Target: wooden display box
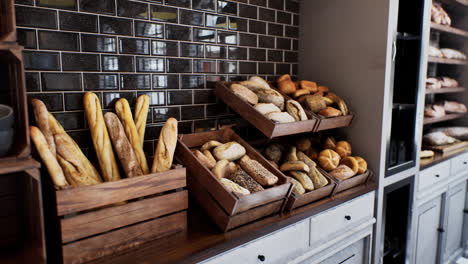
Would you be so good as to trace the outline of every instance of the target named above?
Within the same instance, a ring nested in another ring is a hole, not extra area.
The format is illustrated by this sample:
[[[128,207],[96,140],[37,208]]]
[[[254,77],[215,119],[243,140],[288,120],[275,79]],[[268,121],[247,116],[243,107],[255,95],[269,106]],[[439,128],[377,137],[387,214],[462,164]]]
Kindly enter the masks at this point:
[[[327,175],[323,174],[328,180],[329,184],[323,187],[306,193],[301,195],[296,193],[292,192],[285,207],[285,211],[290,211],[307,204],[332,196],[337,185],[336,184],[335,180],[331,179]]]
[[[0,42],[16,42],[16,25],[14,5],[14,0],[1,0],[0,3]]]
[[[176,155],[181,161],[183,165],[187,167],[189,175],[189,189],[191,194],[217,224],[221,230],[226,231],[244,224],[251,222],[268,215],[279,213],[284,205],[286,199],[290,194],[292,189],[292,185],[289,181],[280,171],[275,168],[259,153],[230,129],[192,134],[180,135],[176,151]],[[216,177],[209,169],[202,165],[199,161],[193,154],[190,149],[199,147],[210,140],[216,140],[223,143],[231,141],[235,141],[245,147],[247,155],[256,160],[271,172],[279,178],[278,183],[274,186],[259,192],[244,196],[237,196],[227,191],[219,182]]]
[[[263,133],[266,137],[271,138],[288,135],[297,134],[314,131],[318,123],[317,117],[309,112],[305,112],[310,120],[287,123],[276,123],[266,117],[259,112],[251,105],[243,100],[232,92],[228,87],[233,83],[225,82],[217,82],[216,87],[215,94],[226,104],[235,111],[243,118]]]
[[[6,44],[0,42],[0,78],[2,85],[0,88],[0,104],[5,104],[11,106],[14,111],[14,139],[13,144],[6,156],[0,158],[0,164],[9,161],[13,161],[26,158],[30,156],[29,137],[29,130],[28,113],[26,101],[26,95],[22,57],[22,47],[15,44]]]
[[[334,194],[336,194],[355,187],[361,185],[366,184],[368,181],[372,176],[372,172],[369,170],[362,174],[356,175],[350,178],[345,180],[337,179],[321,169],[320,169],[323,174],[330,178],[334,180],[336,184],[336,187],[333,193]]]
[[[115,182],[107,182],[95,185],[61,190],[55,190],[50,181],[47,187],[48,202],[55,202],[51,210],[55,215],[49,214],[49,225],[53,226],[48,232],[50,236],[54,236],[57,241],[52,245],[48,244],[48,258],[55,263],[82,263],[132,248],[149,241],[176,233],[186,229],[187,225],[188,191],[183,189],[186,185],[186,168],[180,168],[164,172],[123,179]]]
[[[349,115],[334,117],[327,118],[319,115],[318,114],[316,115],[319,120],[315,130],[313,131],[316,132],[331,129],[337,128],[346,127],[350,126],[354,118],[354,114],[352,113],[347,114]]]

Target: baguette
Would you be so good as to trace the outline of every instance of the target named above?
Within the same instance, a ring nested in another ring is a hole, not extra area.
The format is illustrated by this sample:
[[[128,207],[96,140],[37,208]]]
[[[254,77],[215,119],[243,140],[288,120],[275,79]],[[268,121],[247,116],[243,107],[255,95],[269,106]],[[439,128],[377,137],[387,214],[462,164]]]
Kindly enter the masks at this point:
[[[33,109],[34,114],[36,123],[38,127],[41,131],[47,143],[48,147],[50,151],[53,156],[56,156],[56,149],[55,142],[53,136],[53,134],[50,128],[49,119],[49,113],[44,103],[40,100],[36,99],[32,99],[31,102]]]
[[[289,161],[281,165],[280,169],[282,172],[291,171],[302,171],[308,173],[310,172],[310,170],[309,166],[304,163],[304,162],[296,160],[297,161]]]
[[[156,149],[154,158],[151,173],[169,171],[172,165],[175,151],[177,143],[178,127],[178,121],[174,118],[169,118],[164,125],[160,133]]]
[[[69,184],[66,179],[62,169],[59,164],[56,158],[56,154],[55,156],[50,149],[48,144],[43,134],[40,129],[34,126],[30,126],[30,135],[33,142],[40,156],[46,167],[48,172],[51,177],[54,184],[58,189],[62,189],[70,185]]]
[[[83,96],[83,101],[86,117],[91,133],[93,143],[100,166],[102,176],[105,181],[115,181],[120,179],[120,175],[117,163],[114,154],[109,136],[104,119],[99,99],[93,92],[88,92]]]
[[[213,156],[210,150],[205,150],[201,152],[212,162],[216,163],[216,159]]]
[[[239,162],[241,167],[257,182],[261,185],[265,187],[266,186],[271,186],[277,183],[278,181],[278,177],[269,171],[258,162],[258,161],[250,159],[251,158],[246,155]]]
[[[214,168],[216,164],[216,160],[212,160],[210,159],[201,152],[200,151],[195,149],[196,150],[192,150],[193,155],[202,163],[202,165],[206,167],[211,170],[212,169]]]
[[[105,123],[108,129],[109,133],[111,139],[118,156],[121,165],[127,177],[133,177],[143,175],[143,172],[137,158],[135,153],[128,139],[125,134],[123,126],[117,116],[117,115],[111,112],[107,112],[104,116]]]
[[[306,173],[298,171],[291,171],[290,174],[298,181],[299,181],[305,190],[306,191],[310,191],[314,190],[314,186],[312,181],[308,175]]]
[[[149,174],[149,169],[146,158],[145,154],[141,145],[141,141],[133,119],[130,107],[128,102],[125,98],[121,98],[115,103],[115,107],[116,113],[124,126],[125,132],[132,146],[137,157],[141,167],[144,174]]]
[[[293,185],[293,191],[296,193],[301,195],[305,193],[305,189],[304,188],[300,182],[293,178],[290,178],[291,182]]]
[[[149,101],[150,99],[148,95],[140,95],[137,99],[135,107],[135,113],[134,113],[136,129],[137,129],[140,138],[141,146],[143,147],[144,138],[149,106]]]

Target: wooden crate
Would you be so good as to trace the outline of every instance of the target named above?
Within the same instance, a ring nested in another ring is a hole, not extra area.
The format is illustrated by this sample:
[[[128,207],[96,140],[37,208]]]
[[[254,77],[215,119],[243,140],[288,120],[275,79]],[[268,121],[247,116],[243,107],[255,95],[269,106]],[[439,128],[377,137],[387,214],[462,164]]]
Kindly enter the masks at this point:
[[[276,123],[272,121],[253,108],[253,106],[246,102],[236,95],[228,88],[233,83],[223,82],[218,82],[216,85],[215,95],[242,117],[259,130],[266,136],[270,138],[301,133],[314,131],[318,122],[317,116],[307,113],[309,120],[289,123]]]
[[[0,3],[0,42],[16,42],[16,25],[14,5],[14,0],[1,0]]]
[[[329,184],[323,187],[306,193],[301,195],[296,193],[292,192],[284,209],[287,211],[295,210],[294,209],[314,202],[328,197],[332,196],[337,185],[336,184],[335,180],[331,179],[324,174],[329,182]]]
[[[30,156],[29,134],[28,109],[27,111],[26,95],[22,57],[22,47],[15,44],[10,44],[0,43],[0,80],[2,81],[2,85],[0,88],[0,103],[8,105],[12,107],[14,111],[15,136],[13,145],[8,154],[4,157],[0,157],[0,163],[9,161],[14,162],[17,160],[26,158]]]
[[[183,189],[186,185],[186,168],[180,168],[164,172],[123,179],[115,182],[107,182],[100,184],[63,190],[55,190],[50,182],[47,187],[48,198],[46,202],[56,202],[49,209],[47,220],[49,226],[48,231],[48,241],[55,241],[48,244],[48,258],[54,263],[82,263],[135,247],[152,240],[166,236],[185,230],[187,226],[188,191]]]
[[[334,117],[327,118],[319,115],[318,114],[316,115],[319,120],[317,125],[314,131],[315,132],[332,129],[337,128],[346,127],[350,126],[354,118],[354,114],[352,113],[347,114],[349,115]]]
[[[333,179],[336,183],[336,187],[333,192],[333,195],[355,187],[361,185],[366,184],[368,181],[372,176],[372,172],[369,170],[362,174],[356,175],[348,179],[344,180],[338,179],[332,176],[327,172],[323,170],[320,168],[321,172],[329,178]]]
[[[289,196],[292,189],[292,185],[289,181],[280,171],[275,168],[259,153],[230,129],[193,134],[180,135],[176,151],[176,155],[187,168],[190,176],[189,187],[190,193],[200,204],[223,231],[225,231],[270,214],[279,213],[287,197]],[[199,161],[193,154],[190,149],[199,147],[209,140],[216,140],[225,143],[234,140],[246,148],[246,152],[252,159],[256,160],[271,172],[279,178],[278,183],[274,186],[263,191],[244,196],[237,196],[227,191],[219,182],[216,177],[209,169],[202,165]]]

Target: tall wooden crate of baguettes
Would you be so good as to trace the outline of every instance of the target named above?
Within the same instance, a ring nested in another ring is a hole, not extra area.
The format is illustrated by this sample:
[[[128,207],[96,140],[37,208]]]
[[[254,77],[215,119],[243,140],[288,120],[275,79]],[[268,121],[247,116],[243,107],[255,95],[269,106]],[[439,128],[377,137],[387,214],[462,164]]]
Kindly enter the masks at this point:
[[[151,174],[88,186],[60,190],[56,190],[49,179],[44,179],[44,199],[46,206],[47,248],[48,260],[52,263],[82,263],[134,248],[146,242],[187,230],[188,193],[186,189],[186,168],[176,168],[166,172]]]

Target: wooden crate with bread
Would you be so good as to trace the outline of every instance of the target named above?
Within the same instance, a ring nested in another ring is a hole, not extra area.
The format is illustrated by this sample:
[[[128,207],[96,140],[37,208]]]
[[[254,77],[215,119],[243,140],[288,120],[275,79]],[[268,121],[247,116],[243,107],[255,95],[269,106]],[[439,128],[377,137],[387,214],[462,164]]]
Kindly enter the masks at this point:
[[[235,133],[231,128],[221,130],[191,134],[180,135],[176,153],[188,170],[188,187],[191,195],[213,220],[221,230],[226,231],[272,214],[280,213],[292,189],[292,185],[286,177],[257,151]]]
[[[187,226],[186,211],[188,207],[188,194],[186,188],[186,170],[174,158],[177,141],[177,121],[173,118],[168,119],[162,128],[151,167],[143,150],[143,141],[149,105],[148,95],[141,95],[137,100],[134,116],[127,99],[119,99],[115,105],[115,112],[102,113],[99,97],[89,91],[83,98],[85,112],[97,160],[95,165],[86,157],[76,142],[68,134],[40,100],[33,99],[32,103],[36,125],[30,127],[30,134],[35,147],[51,179],[44,179],[45,218],[48,238],[48,257],[55,263],[82,263],[134,247],[151,240],[185,230]]]

